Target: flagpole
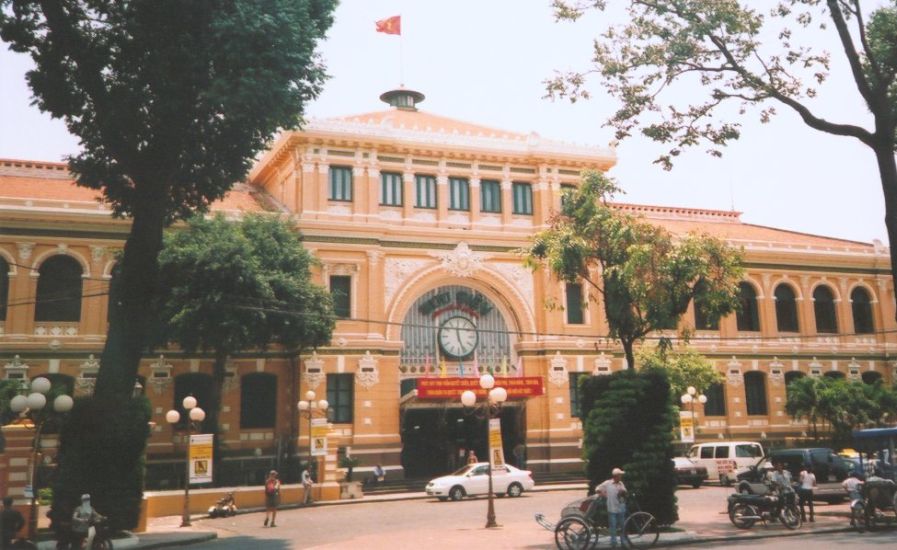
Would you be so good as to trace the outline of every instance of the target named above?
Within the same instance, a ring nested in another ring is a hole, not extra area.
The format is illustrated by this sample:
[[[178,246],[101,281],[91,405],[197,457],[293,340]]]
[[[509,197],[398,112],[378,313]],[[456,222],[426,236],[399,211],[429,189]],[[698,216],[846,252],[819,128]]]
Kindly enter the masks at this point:
[[[399,58],[400,88],[404,88],[404,82],[403,59],[403,42],[404,40],[403,33],[400,33],[399,46]]]

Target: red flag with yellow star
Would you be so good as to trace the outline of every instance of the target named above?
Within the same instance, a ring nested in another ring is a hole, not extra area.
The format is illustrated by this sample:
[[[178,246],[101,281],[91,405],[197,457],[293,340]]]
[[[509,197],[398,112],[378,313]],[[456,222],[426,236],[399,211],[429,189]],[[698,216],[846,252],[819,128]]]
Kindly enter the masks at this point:
[[[376,31],[388,34],[401,35],[401,16],[397,15],[376,22]]]

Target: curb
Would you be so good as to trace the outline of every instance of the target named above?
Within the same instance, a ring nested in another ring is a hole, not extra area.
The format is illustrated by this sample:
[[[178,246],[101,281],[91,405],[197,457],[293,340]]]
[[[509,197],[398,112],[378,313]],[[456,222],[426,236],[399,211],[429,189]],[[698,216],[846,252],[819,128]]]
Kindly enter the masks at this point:
[[[278,511],[305,508],[314,508],[328,506],[339,506],[359,504],[375,504],[379,503],[431,499],[436,498],[426,495],[423,491],[413,493],[396,493],[396,497],[372,499],[351,499],[320,501],[307,505],[295,503],[291,504],[282,504],[278,507]],[[583,490],[588,487],[584,484],[571,484],[552,486],[535,487],[529,493],[538,492],[565,491]],[[264,512],[265,508],[261,507],[239,508],[236,515]],[[190,516],[200,520],[217,519],[206,515]],[[484,496],[475,498],[486,498]]]
[[[741,541],[747,541],[776,538],[819,535],[837,533],[855,532],[854,527],[834,527],[832,528],[823,528],[810,531],[803,531],[799,530],[770,533],[760,533],[748,535],[736,536],[720,536],[685,538],[666,542],[660,539],[655,547],[663,547],[682,546],[692,544],[696,544],[719,543],[723,542],[730,543],[737,543]],[[885,528],[879,528],[876,530],[885,530]]]
[[[217,533],[213,532],[203,532],[189,538],[186,537],[182,539],[173,541],[164,541],[152,542],[144,544],[140,543],[137,547],[138,549],[143,550],[162,548],[180,547],[216,540],[218,537]]]

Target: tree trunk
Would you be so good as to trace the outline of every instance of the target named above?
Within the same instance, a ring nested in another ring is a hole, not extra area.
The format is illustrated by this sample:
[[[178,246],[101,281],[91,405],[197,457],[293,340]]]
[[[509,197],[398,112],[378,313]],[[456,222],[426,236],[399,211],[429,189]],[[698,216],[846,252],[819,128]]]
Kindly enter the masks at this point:
[[[621,338],[621,342],[623,347],[628,369],[634,369],[635,367],[634,350],[633,352],[634,344],[634,340],[627,339]]]
[[[138,192],[138,207],[134,209],[131,230],[125,245],[120,267],[114,276],[110,287],[109,306],[109,328],[103,352],[94,395],[102,403],[109,406],[132,395],[140,361],[146,345],[145,339],[151,321],[148,316],[156,290],[158,278],[158,257],[162,247],[165,218],[161,198],[153,197],[159,193]]]
[[[289,438],[286,450],[287,456],[285,478],[288,483],[294,483],[299,481],[298,452],[297,444],[299,435],[299,415],[298,402],[301,395],[301,377],[299,371],[301,367],[301,351],[290,352],[289,361],[289,386],[287,390],[287,396],[289,407]]]
[[[213,381],[210,395],[210,399],[206,410],[207,416],[204,425],[209,427],[213,436],[213,486],[219,486],[220,476],[220,467],[222,463],[220,438],[221,432],[219,423],[222,400],[223,387],[226,373],[225,368],[228,357],[228,353],[218,352],[215,356],[213,367]]]
[[[885,223],[887,230],[889,244],[891,248],[890,257],[890,265],[894,287],[897,288],[897,163],[894,152],[892,139],[887,139],[875,147],[875,151],[885,202]],[[885,296],[880,296],[879,300],[884,300]],[[897,317],[897,311],[894,316]]]

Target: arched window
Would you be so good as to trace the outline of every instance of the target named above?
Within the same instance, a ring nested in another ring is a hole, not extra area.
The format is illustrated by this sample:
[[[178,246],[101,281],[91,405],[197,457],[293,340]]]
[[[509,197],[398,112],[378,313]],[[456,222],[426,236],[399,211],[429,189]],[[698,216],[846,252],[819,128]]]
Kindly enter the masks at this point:
[[[739,285],[739,292],[740,310],[736,313],[737,329],[740,331],[760,331],[760,325],[756,291],[753,285],[747,282],[741,282]]]
[[[191,394],[197,401],[197,406],[207,411],[207,419],[203,424],[203,431],[213,429],[213,426],[208,425],[208,409],[210,402],[212,392],[213,380],[211,375],[203,373],[185,373],[175,376],[173,409],[178,411],[181,415],[180,419],[179,426],[185,426],[188,418],[188,414],[183,407],[183,399]]]
[[[813,292],[814,309],[817,333],[838,333],[838,327],[833,292],[826,286],[820,285],[815,288]]]
[[[845,379],[845,374],[841,372],[837,371],[828,371],[824,373],[825,377],[836,380],[841,380]]]
[[[719,330],[719,317],[710,315],[702,301],[695,299],[694,303],[695,330]],[[706,285],[703,281],[696,284],[696,294],[700,294]]]
[[[241,380],[240,387],[241,392],[240,409],[240,429],[275,428],[277,404],[277,375],[257,372],[244,375]]]
[[[795,293],[789,285],[785,284],[780,284],[774,291],[777,322],[777,328],[779,332],[799,332],[799,328]]]
[[[784,376],[786,387],[791,384],[791,383],[804,377],[805,375],[802,371],[787,371]]]
[[[35,311],[35,321],[58,322],[80,322],[82,286],[82,269],[80,264],[73,258],[63,255],[56,255],[43,262],[40,267],[37,288]]]
[[[882,380],[882,376],[881,373],[874,371],[867,371],[862,373],[862,380],[864,383],[872,385]]]
[[[766,389],[765,377],[764,373],[756,371],[751,371],[744,374],[745,399],[746,399],[747,414],[751,416],[761,416],[768,415],[768,411]]]
[[[719,383],[713,383],[703,393],[708,398],[704,406],[704,416],[725,416],[726,414],[725,394],[723,384]]]
[[[10,270],[9,265],[4,258],[0,257],[0,323],[4,322],[6,318],[8,300],[9,278],[8,274]]]
[[[861,287],[856,287],[850,295],[854,325],[854,332],[857,334],[869,334],[874,333],[874,324],[872,314],[871,298],[867,290]]]

